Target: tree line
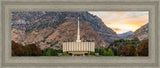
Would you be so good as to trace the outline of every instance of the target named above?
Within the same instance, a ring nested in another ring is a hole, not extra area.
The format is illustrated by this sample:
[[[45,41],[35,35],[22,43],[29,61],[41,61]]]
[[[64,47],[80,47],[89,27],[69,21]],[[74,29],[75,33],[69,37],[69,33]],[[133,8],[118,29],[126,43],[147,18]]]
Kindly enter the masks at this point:
[[[49,48],[42,50],[37,46],[35,45],[37,44],[29,44],[24,46],[21,44],[17,43],[14,41],[12,41],[12,56],[58,56],[58,52],[62,52],[62,50],[57,50],[50,48]]]
[[[126,40],[123,39],[119,40],[115,40],[114,42],[110,44],[109,49],[110,47],[113,51],[115,56],[148,56],[148,44],[149,40],[147,39],[141,41],[137,38],[135,38],[132,40],[124,39]]]
[[[124,39],[116,40],[112,43],[110,44],[108,48],[97,48],[96,47],[95,52],[91,52],[84,54],[87,56],[95,56],[97,52],[99,55],[100,56],[148,56],[148,39],[140,41],[138,38],[136,38],[132,40],[125,39],[124,41]],[[14,41],[12,41],[12,56],[58,56],[58,55],[60,52],[62,56],[72,56],[72,54],[71,53],[63,52],[62,53],[62,49],[57,50],[52,48],[47,48],[42,50],[37,46],[35,45],[37,44],[29,44],[24,46],[24,45],[17,43]]]

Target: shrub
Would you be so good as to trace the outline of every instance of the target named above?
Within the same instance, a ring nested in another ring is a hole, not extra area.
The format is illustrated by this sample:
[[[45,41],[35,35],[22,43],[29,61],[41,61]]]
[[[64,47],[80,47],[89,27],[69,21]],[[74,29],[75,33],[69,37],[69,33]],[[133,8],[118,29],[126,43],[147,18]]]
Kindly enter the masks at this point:
[[[72,55],[72,53],[69,53],[69,55]]]
[[[85,55],[88,55],[88,53],[85,53]]]
[[[70,55],[66,52],[63,52],[62,55],[64,56],[68,56]]]
[[[95,52],[89,52],[89,55],[95,55]]]

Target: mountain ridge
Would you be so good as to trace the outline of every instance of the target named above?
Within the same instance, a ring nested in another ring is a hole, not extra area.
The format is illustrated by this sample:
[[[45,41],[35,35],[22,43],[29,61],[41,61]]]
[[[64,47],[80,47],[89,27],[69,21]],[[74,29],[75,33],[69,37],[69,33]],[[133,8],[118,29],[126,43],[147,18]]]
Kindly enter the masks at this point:
[[[52,35],[58,36],[60,35],[56,35],[55,31],[56,32],[58,28],[62,28],[61,29],[65,26],[61,26],[69,21],[73,25],[77,24],[77,17],[80,17],[80,24],[85,26],[89,29],[85,29],[92,33],[95,33],[90,35],[94,35],[95,37],[92,37],[86,34],[87,35],[82,34],[82,41],[83,39],[84,41],[84,37],[83,36],[87,36],[87,40],[91,40],[98,41],[96,44],[96,48],[102,47],[106,47],[112,42],[116,39],[120,39],[119,38],[116,33],[112,29],[108,27],[103,23],[101,19],[96,16],[93,15],[87,12],[36,12],[14,12],[16,13],[12,13],[12,34],[12,40],[16,41],[17,42],[24,44],[35,43],[40,47],[43,49],[44,48],[52,47],[56,49],[60,49],[62,48],[61,45],[63,45],[56,42],[57,40],[60,41],[63,42],[62,39],[58,39],[57,37],[53,38],[54,39],[56,39],[55,41],[49,42],[47,41],[50,41],[46,39],[52,39],[52,38],[51,34]],[[84,28],[79,29],[84,31],[82,31],[82,33],[85,32],[83,29]],[[72,32],[76,33],[76,29]],[[75,36],[71,41],[75,40]],[[75,25],[74,27],[72,28],[76,28]],[[69,28],[71,27],[68,27],[65,29]],[[65,38],[64,35],[63,38]],[[98,38],[96,38],[97,35]],[[52,45],[54,44],[55,46]],[[84,26],[80,26],[82,27]],[[63,29],[62,31],[64,31]],[[87,33],[89,34],[91,33]],[[98,45],[99,43],[100,45]],[[101,41],[101,44],[100,43]]]
[[[133,32],[131,31],[130,31],[120,34],[117,35],[121,38],[119,39],[123,39],[127,38],[133,34]]]
[[[133,33],[128,39],[132,39],[136,37],[140,40],[142,40],[148,38],[149,27],[148,29],[149,25],[149,23],[148,23],[142,26]]]

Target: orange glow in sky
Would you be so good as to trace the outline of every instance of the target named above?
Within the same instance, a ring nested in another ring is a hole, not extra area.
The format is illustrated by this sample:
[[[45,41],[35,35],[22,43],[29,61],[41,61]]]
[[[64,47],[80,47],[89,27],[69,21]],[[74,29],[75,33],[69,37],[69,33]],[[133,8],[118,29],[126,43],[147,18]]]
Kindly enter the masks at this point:
[[[129,31],[133,31],[133,32],[139,28],[147,23],[148,23],[149,19],[148,18],[149,12],[147,11],[92,11],[88,12],[90,13],[97,16],[101,18],[101,19],[107,27],[110,27],[112,29],[118,34],[124,33]]]

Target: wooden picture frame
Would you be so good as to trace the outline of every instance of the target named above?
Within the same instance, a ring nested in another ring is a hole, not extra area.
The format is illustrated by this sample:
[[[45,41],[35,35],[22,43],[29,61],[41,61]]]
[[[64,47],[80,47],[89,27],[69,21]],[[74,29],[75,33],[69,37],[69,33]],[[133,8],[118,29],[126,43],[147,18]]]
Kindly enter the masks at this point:
[[[1,20],[0,27],[0,64],[1,68],[78,68],[84,68],[88,67],[95,68],[142,68],[159,68],[160,62],[160,58],[159,60],[160,54],[159,48],[160,42],[159,43],[160,36],[159,38],[160,33],[158,29],[159,29],[160,25],[159,23],[160,21],[159,19],[160,15],[160,0],[134,0],[136,1],[130,0],[73,0],[75,1],[69,0],[45,0],[47,1],[41,0],[34,0],[36,1],[28,0],[2,0],[0,1],[1,5],[1,10],[0,8],[1,14],[0,12],[1,17],[0,22]],[[12,57],[11,54],[11,23],[10,25],[11,19],[11,12],[14,11],[45,11],[43,10],[48,11],[149,11],[149,40],[149,56],[147,57]]]

